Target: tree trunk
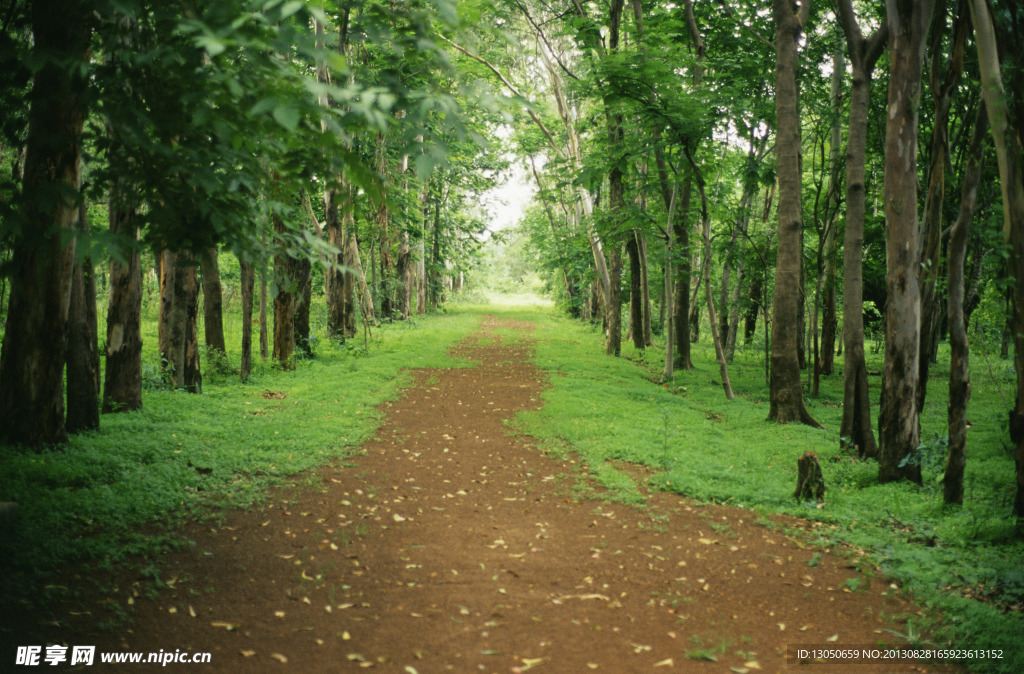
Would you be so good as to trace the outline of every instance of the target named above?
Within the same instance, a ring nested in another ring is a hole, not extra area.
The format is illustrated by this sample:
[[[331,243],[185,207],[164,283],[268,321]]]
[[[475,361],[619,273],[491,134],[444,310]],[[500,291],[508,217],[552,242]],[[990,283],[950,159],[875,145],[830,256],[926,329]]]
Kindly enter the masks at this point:
[[[255,283],[255,271],[252,263],[240,257],[242,309],[242,324],[240,377],[243,382],[247,380],[251,372],[252,366],[252,343],[253,311]]]
[[[701,202],[701,228],[704,244],[703,275],[709,323],[709,327],[720,368],[720,374],[725,395],[728,400],[732,400],[734,396],[729,378],[727,364],[721,338],[718,329],[718,322],[715,312],[711,282],[710,269],[712,261],[711,248],[710,223],[706,194],[702,177],[691,155],[687,152],[687,156],[695,175]]]
[[[312,280],[311,275],[311,261],[307,256],[292,261],[292,266],[297,286],[295,300],[296,305],[295,312],[295,334],[296,348],[306,357],[312,357],[313,353],[311,341],[310,310]]]
[[[963,480],[966,461],[966,439],[967,433],[966,410],[970,396],[969,347],[964,314],[964,267],[974,209],[984,156],[984,138],[986,130],[985,104],[981,102],[976,116],[974,132],[971,141],[968,162],[965,170],[959,212],[950,236],[948,256],[948,307],[951,356],[947,418],[949,431],[948,451],[944,479],[944,503],[963,505]]]
[[[725,352],[727,362],[732,362],[734,357],[739,325],[740,305],[746,277],[745,264],[741,261],[737,267],[737,277],[729,303],[728,332],[728,336],[725,342]]]
[[[269,356],[268,322],[267,311],[268,301],[267,290],[266,267],[266,263],[261,263],[260,276],[259,319],[259,332],[260,352],[261,360],[265,361]]]
[[[99,429],[100,423],[99,412],[100,384],[99,378],[100,368],[97,338],[96,294],[94,268],[90,257],[77,257],[74,264],[69,315],[67,366],[67,406],[66,429],[68,433]],[[83,201],[79,208],[79,225],[82,232],[88,232],[86,207]]]
[[[274,309],[274,324],[273,357],[283,369],[290,370],[295,366],[293,358],[295,347],[295,283],[292,273],[292,261],[282,249],[274,257],[277,291],[273,299]],[[280,234],[285,231],[285,227],[278,214],[273,214],[274,231]]]
[[[692,170],[686,166],[678,197],[677,216],[674,224],[675,256],[678,261],[675,283],[673,310],[675,335],[675,370],[692,370],[693,366],[691,357],[692,345],[690,338],[690,291],[692,272],[692,256],[690,246],[690,231],[689,212],[692,196]]]
[[[344,229],[342,223],[341,210],[350,208],[351,204],[341,195],[346,194],[346,190],[325,190],[324,197],[325,217],[324,230],[327,241],[337,252],[331,253],[324,268],[324,280],[327,309],[327,336],[345,338],[345,322],[344,273],[336,266],[342,263],[344,246]]]
[[[159,299],[160,303],[158,317],[158,351],[160,359],[160,370],[165,373],[169,372],[168,379],[173,383],[180,372],[180,362],[176,371],[175,366],[175,354],[176,350],[174,333],[175,319],[175,302],[178,295],[175,290],[176,279],[178,272],[176,254],[169,250],[164,250],[159,253]]]
[[[842,130],[841,126],[842,112],[842,83],[845,72],[845,60],[841,46],[837,46],[833,59],[833,73],[830,85],[830,95],[832,107],[833,120],[830,132],[829,165],[829,189],[827,195],[828,212],[826,240],[823,249],[824,258],[821,339],[819,363],[816,375],[831,375],[834,371],[834,363],[837,325],[836,288],[836,262],[839,215],[842,205],[840,193]]]
[[[104,372],[103,413],[135,410],[142,406],[141,387],[141,357],[142,351],[141,326],[142,277],[139,251],[134,244],[125,250],[124,264],[112,255],[109,270],[110,283],[106,335],[106,366]],[[112,186],[109,201],[109,227],[111,235],[138,240],[135,209],[124,202],[122,185],[116,181]]]
[[[183,357],[182,385],[188,392],[198,394],[202,392],[202,379],[200,363],[198,332],[198,303],[200,289],[196,271],[195,261],[190,256],[188,268],[179,270],[184,282],[181,286],[185,294],[180,298],[176,298],[176,305],[179,301],[184,307],[183,346],[184,350]]]
[[[653,346],[652,325],[652,304],[650,296],[649,270],[647,246],[647,242],[643,235],[637,232],[637,239],[640,262],[641,274],[641,302],[643,317],[643,329],[644,341],[646,346]]]
[[[1024,121],[1017,117],[1011,120],[1007,93],[1003,90],[998,46],[991,9],[985,0],[971,0],[970,7],[975,33],[982,83],[982,90],[999,166],[1004,219],[1004,237],[1010,247],[1010,260],[1014,261],[1015,271],[1011,291],[1013,300],[1009,319],[1012,325],[1011,333],[1015,348],[1015,367],[1017,379],[1016,401],[1009,413],[1011,439],[1016,445],[1016,463],[1017,491],[1014,504],[1014,514],[1019,518],[1024,518],[1024,273],[1019,272],[1024,255],[1024,167],[1022,157],[1022,137]],[[1022,56],[1007,45],[1006,54],[1019,78]],[[1015,110],[1021,110],[1021,86],[1010,89]],[[1022,522],[1018,518],[1018,530],[1024,533]]]
[[[643,305],[644,301],[643,282],[637,231],[632,231],[627,235],[626,248],[630,265],[630,325],[631,335],[635,348],[642,351],[646,348],[646,341],[644,337],[644,314]]]
[[[885,23],[867,39],[863,38],[852,9],[852,0],[840,0],[839,17],[845,33],[853,74],[851,87],[846,166],[846,226],[844,238],[844,318],[843,329],[844,351],[844,400],[840,433],[841,443],[856,447],[861,457],[876,457],[878,452],[872,428],[866,365],[864,353],[863,300],[863,233],[866,208],[864,174],[866,151],[867,125],[872,71],[887,42],[888,29]]]
[[[663,380],[667,381],[672,378],[675,358],[674,353],[674,319],[672,310],[665,311],[665,307],[672,303],[674,290],[673,285],[674,277],[672,256],[674,248],[674,221],[678,191],[678,182],[673,187],[669,197],[667,209],[666,236],[663,265],[664,277],[664,292],[662,300],[662,311],[666,319],[664,334],[665,338],[665,359],[663,371]]]
[[[797,40],[807,17],[809,2],[800,6],[799,15],[795,15],[789,0],[774,0],[774,12],[776,23],[776,78],[777,140],[776,145],[779,187],[777,256],[773,305],[770,386],[770,406],[769,419],[782,423],[795,421],[819,427],[804,405],[797,346],[800,332],[802,237],[800,154],[800,132],[797,108],[798,97],[796,83]]]
[[[78,221],[77,195],[80,185],[83,124],[86,112],[83,96],[87,83],[80,73],[86,69],[70,65],[86,57],[91,35],[91,13],[88,2],[39,0],[30,5],[35,55],[41,64],[30,91],[29,126],[20,201],[23,225],[12,231],[12,256],[9,266],[11,283],[6,324],[0,356],[0,442],[35,446],[66,441],[63,376],[67,338],[67,326],[75,246],[66,242]]]
[[[930,72],[930,81],[934,102],[933,130],[930,145],[930,164],[921,235],[922,246],[920,263],[921,315],[917,404],[919,412],[924,408],[930,365],[936,358],[937,339],[942,313],[939,308],[940,298],[936,286],[940,275],[942,212],[945,193],[945,169],[949,148],[948,129],[951,104],[961,79],[967,28],[967,23],[959,9],[955,23],[955,35],[949,66],[943,83],[939,81],[943,51],[942,39],[946,31],[946,14],[945,1],[941,0],[934,15],[933,38]]]
[[[223,306],[222,291],[218,260],[219,251],[215,248],[211,248],[201,259],[205,345],[210,349],[218,352],[223,356],[226,352],[226,347],[223,326]]]
[[[920,484],[922,479],[920,463],[904,460],[917,449],[919,442],[917,391],[919,371],[920,305],[919,273],[920,251],[917,210],[917,148],[918,114],[924,49],[934,0],[895,0],[888,5],[890,67],[885,152],[884,202],[887,254],[885,328],[885,353],[879,423],[879,482],[907,479]]]

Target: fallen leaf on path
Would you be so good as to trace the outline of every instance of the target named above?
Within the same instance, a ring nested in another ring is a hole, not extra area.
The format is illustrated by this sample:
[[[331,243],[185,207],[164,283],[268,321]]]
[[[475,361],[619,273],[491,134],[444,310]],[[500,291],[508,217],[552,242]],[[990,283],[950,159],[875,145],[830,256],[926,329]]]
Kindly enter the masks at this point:
[[[240,654],[247,658],[252,656],[256,654],[256,650],[250,650],[246,649],[240,651]]]
[[[748,661],[744,663],[744,667],[751,669],[762,669],[757,661]]]
[[[658,662],[653,665],[653,667],[670,667],[674,666],[673,658],[669,658]]]
[[[214,627],[223,628],[229,631],[233,631],[237,629],[239,625],[223,621],[213,621],[209,624]]]
[[[285,665],[288,661],[288,658],[284,655],[279,653],[273,653],[269,656]]]
[[[829,642],[835,642],[839,639],[839,635],[838,633],[833,635],[826,640]]]

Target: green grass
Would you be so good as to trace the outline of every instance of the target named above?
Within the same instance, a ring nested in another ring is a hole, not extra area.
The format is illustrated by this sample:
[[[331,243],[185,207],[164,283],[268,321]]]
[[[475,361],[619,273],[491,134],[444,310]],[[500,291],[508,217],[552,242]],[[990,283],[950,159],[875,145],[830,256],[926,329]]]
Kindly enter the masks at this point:
[[[1014,490],[1014,464],[1007,448],[1005,391],[1014,391],[1012,362],[973,355],[975,381],[968,416],[973,424],[969,434],[965,506],[949,508],[942,503],[941,473],[943,469],[948,352],[940,354],[940,365],[933,366],[922,431],[925,486],[877,483],[877,463],[860,461],[838,448],[842,393],[841,358],[835,375],[823,379],[820,397],[808,398],[808,408],[825,429],[767,423],[769,403],[764,378],[762,343],[739,349],[729,374],[738,398],[727,402],[721,387],[717,363],[707,338],[694,348],[695,371],[678,373],[668,385],[659,383],[663,351],[650,348],[642,355],[626,344],[620,359],[603,356],[603,335],[594,328],[541,312],[518,311],[514,317],[538,322],[536,364],[550,375],[543,409],[518,415],[517,428],[539,439],[547,450],[560,455],[575,451],[594,477],[619,501],[641,500],[630,480],[614,468],[613,460],[641,463],[657,470],[651,486],[701,500],[821,520],[816,542],[824,548],[844,542],[864,551],[884,574],[893,578],[934,618],[945,616],[932,637],[963,648],[1002,648],[1006,656],[1001,661],[973,662],[971,666],[994,671],[1024,671],[1024,649],[1015,644],[1024,627],[1020,606],[1024,601],[1024,545],[1015,537],[1011,507]],[[796,483],[796,460],[806,449],[819,453],[828,490],[824,507],[797,502],[792,496]],[[869,354],[869,370],[881,371],[880,355]],[[881,378],[871,377],[872,395],[877,399]]]
[[[0,501],[16,501],[21,509],[18,524],[0,536],[1,603],[39,598],[32,589],[63,563],[86,562],[107,566],[135,553],[150,553],[182,542],[169,533],[154,535],[153,530],[170,532],[182,519],[214,516],[228,507],[247,507],[264,500],[267,489],[288,477],[353,453],[377,428],[381,420],[375,406],[395,397],[410,380],[407,369],[461,365],[446,354],[449,347],[475,328],[480,319],[469,313],[431,315],[377,329],[367,344],[361,338],[342,345],[320,338],[314,359],[298,359],[295,371],[283,371],[260,361],[250,381],[240,384],[237,375],[205,373],[203,396],[160,388],[155,366],[155,326],[145,337],[145,370],[150,373],[140,411],[102,416],[100,431],[73,436],[65,447],[39,451],[0,446]],[[230,343],[238,344],[237,332],[228,321]],[[228,352],[228,361],[238,364],[238,353]]]

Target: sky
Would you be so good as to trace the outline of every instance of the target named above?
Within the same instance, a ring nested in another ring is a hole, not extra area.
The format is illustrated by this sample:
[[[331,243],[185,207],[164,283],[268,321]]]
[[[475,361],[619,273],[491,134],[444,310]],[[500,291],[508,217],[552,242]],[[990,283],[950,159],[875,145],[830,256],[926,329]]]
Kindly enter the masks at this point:
[[[516,158],[509,156],[512,161],[508,177],[505,183],[494,188],[485,193],[483,199],[490,216],[489,227],[490,231],[499,231],[515,225],[521,218],[526,207],[535,193],[535,186],[527,171]]]

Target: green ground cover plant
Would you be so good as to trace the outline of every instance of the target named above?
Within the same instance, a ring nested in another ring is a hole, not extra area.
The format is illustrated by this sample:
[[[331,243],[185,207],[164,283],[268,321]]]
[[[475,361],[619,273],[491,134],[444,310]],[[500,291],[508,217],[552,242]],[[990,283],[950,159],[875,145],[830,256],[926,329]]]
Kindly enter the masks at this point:
[[[849,547],[855,557],[881,570],[926,609],[925,616],[913,616],[906,639],[913,641],[924,637],[961,648],[1004,649],[1004,659],[969,664],[989,671],[1024,672],[1024,649],[1017,644],[1024,631],[1024,573],[1020,572],[1024,546],[1015,536],[1012,509],[1014,469],[1005,431],[1007,402],[999,391],[1013,391],[1012,361],[977,355],[975,361],[964,507],[943,506],[941,481],[945,452],[948,352],[942,352],[932,370],[919,451],[926,481],[922,488],[906,483],[877,484],[877,465],[840,448],[838,433],[842,398],[841,357],[835,375],[822,379],[821,395],[806,399],[811,412],[825,427],[822,431],[798,424],[778,425],[766,421],[769,407],[763,369],[763,342],[739,348],[729,373],[737,399],[726,401],[709,339],[694,345],[694,371],[677,373],[671,382],[660,382],[663,350],[650,347],[644,355],[624,344],[622,359],[603,356],[603,335],[596,328],[538,311],[517,311],[513,317],[538,323],[536,364],[550,375],[542,409],[520,414],[514,425],[556,454],[576,453],[614,499],[638,503],[641,497],[631,479],[615,469],[614,460],[639,463],[655,469],[650,486],[704,501],[802,517],[819,523],[810,538],[823,548]],[[798,459],[806,449],[818,453],[828,489],[823,506],[793,499]],[[882,357],[869,349],[869,371],[880,371]],[[872,377],[873,396],[878,396],[878,378]]]

